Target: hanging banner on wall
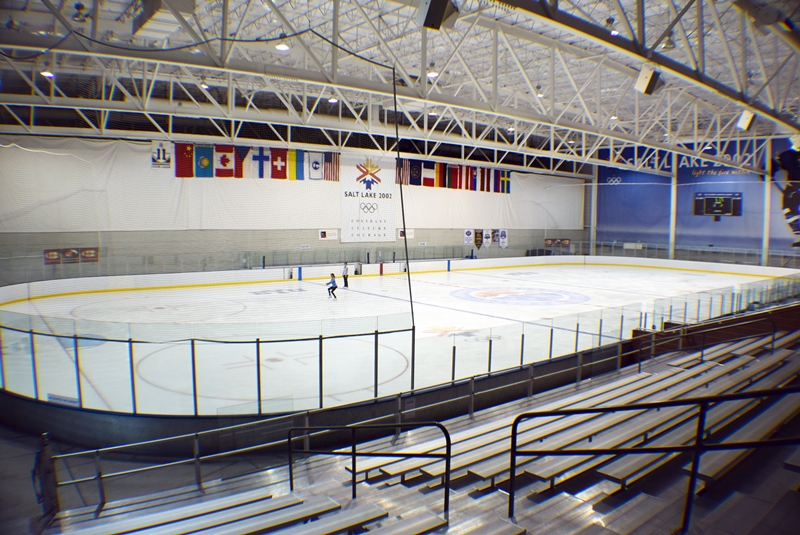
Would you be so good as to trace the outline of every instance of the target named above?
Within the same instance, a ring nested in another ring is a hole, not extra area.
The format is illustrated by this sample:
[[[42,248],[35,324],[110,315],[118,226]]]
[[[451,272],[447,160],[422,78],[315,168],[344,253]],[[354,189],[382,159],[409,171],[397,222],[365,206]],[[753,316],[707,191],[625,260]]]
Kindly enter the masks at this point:
[[[151,156],[151,168],[171,168],[171,156],[172,148],[171,143],[162,141],[152,141]]]
[[[491,244],[493,240],[492,237],[492,230],[488,229],[485,229],[483,233],[483,245],[488,248]]]
[[[507,239],[508,235],[506,229],[501,229],[498,231],[499,237],[499,245],[502,249],[506,248],[508,244]]]
[[[473,241],[473,231],[469,229],[465,229],[464,232],[464,244],[467,245],[472,245]]]
[[[474,232],[474,244],[477,249],[480,249],[483,244],[483,229],[475,229]]]
[[[394,198],[396,173],[394,158],[369,155],[342,155],[341,162],[341,200],[342,242],[384,242],[396,240],[395,212]]]

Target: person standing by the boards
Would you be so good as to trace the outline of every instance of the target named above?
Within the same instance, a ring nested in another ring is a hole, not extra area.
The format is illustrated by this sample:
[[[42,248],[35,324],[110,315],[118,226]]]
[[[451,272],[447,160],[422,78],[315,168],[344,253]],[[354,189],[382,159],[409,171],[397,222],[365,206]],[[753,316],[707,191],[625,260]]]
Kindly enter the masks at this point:
[[[348,288],[348,266],[347,262],[344,262],[343,271],[342,270],[343,286],[344,288]]]

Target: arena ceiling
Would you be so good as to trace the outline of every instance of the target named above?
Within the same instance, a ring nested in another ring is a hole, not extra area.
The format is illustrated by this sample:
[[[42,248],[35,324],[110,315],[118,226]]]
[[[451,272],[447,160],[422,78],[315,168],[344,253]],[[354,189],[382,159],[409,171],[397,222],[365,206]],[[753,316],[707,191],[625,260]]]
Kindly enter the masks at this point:
[[[426,28],[418,21],[421,0],[0,0],[0,133],[289,145],[327,150],[371,149],[396,152],[396,127],[403,155],[483,162],[520,169],[545,169],[556,172],[588,173],[593,163],[671,173],[675,153],[762,171],[768,163],[765,139],[800,133],[800,8],[797,1],[729,0],[453,0],[459,12],[438,30]],[[647,96],[635,88],[641,70],[654,70],[665,85]],[[744,111],[755,116],[747,131],[736,126]]]

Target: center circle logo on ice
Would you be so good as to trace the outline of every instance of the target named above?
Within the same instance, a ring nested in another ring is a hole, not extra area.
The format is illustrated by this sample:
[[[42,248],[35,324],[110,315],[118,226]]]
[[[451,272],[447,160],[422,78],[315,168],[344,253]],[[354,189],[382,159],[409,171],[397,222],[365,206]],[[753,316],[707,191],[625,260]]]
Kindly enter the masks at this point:
[[[506,305],[545,306],[583,303],[589,300],[589,296],[573,292],[555,289],[498,287],[496,288],[484,288],[462,289],[451,292],[451,296],[461,299],[486,303],[495,303]]]

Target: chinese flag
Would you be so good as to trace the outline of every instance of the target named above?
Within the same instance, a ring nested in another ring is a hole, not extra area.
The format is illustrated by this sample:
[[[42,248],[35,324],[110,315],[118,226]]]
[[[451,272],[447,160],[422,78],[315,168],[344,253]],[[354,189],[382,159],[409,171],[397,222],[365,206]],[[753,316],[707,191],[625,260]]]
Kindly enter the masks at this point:
[[[175,176],[179,178],[192,178],[194,175],[194,145],[190,143],[175,143],[175,160],[176,164],[175,171]]]

